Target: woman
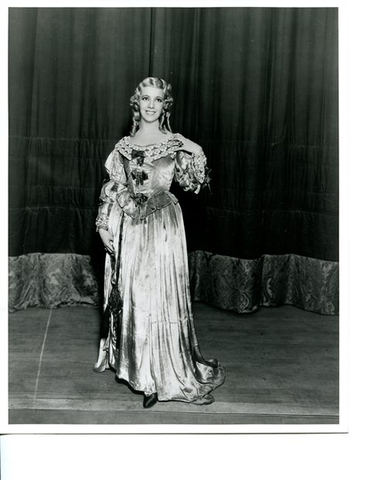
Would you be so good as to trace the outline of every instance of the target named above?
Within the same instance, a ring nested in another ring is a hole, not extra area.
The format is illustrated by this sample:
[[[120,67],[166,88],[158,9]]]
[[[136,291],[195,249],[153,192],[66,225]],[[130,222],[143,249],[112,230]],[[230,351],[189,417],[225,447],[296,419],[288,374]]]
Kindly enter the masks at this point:
[[[169,190],[174,177],[184,189],[198,193],[202,184],[207,183],[206,158],[200,146],[178,134],[172,134],[169,120],[172,101],[170,84],[159,78],[149,77],[140,83],[130,101],[133,113],[133,125],[130,136],[125,137],[118,142],[106,161],[109,180],[103,185],[96,225],[106,250],[104,301],[105,312],[98,359],[93,369],[98,373],[110,367],[114,369],[117,377],[126,381],[136,390],[144,393],[143,408],[152,407],[158,401],[179,401],[210,405],[214,400],[209,392],[222,384],[225,376],[222,366],[215,360],[206,361],[202,356],[197,342],[191,309],[186,242],[181,208],[175,196]]]

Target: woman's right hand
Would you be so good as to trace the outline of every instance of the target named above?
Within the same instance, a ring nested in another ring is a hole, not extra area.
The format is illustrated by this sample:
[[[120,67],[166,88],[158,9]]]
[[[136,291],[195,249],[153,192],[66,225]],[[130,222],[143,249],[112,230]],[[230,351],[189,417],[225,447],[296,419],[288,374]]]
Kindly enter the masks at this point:
[[[115,254],[114,253],[113,238],[112,236],[107,230],[103,229],[99,229],[99,234],[104,245],[106,251],[111,255]]]
[[[192,154],[201,154],[202,152],[202,147],[194,142],[186,138],[182,135],[178,133],[179,134],[174,134],[175,141],[176,140],[177,140],[181,142],[181,146],[180,146],[176,149],[180,150],[183,150]]]

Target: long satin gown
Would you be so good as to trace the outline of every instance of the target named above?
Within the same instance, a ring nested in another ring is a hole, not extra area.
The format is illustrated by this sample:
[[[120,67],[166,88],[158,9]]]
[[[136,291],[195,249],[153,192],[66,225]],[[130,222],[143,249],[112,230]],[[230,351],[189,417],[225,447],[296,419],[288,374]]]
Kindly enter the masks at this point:
[[[98,360],[93,368],[98,373],[110,367],[114,369],[118,378],[126,380],[135,390],[149,394],[157,392],[159,401],[176,401],[202,403],[202,398],[224,382],[225,376],[224,369],[216,359],[206,360],[202,357],[196,336],[191,306],[186,241],[182,213],[178,200],[169,190],[174,178],[184,189],[198,193],[205,178],[206,157],[202,154],[192,155],[177,150],[179,140],[174,135],[161,143],[144,147],[131,144],[129,136],[119,141],[107,159],[105,166],[109,174],[109,179],[102,187],[96,229],[105,228],[113,234],[115,254],[106,256],[105,271],[104,303],[106,327],[102,329]]]

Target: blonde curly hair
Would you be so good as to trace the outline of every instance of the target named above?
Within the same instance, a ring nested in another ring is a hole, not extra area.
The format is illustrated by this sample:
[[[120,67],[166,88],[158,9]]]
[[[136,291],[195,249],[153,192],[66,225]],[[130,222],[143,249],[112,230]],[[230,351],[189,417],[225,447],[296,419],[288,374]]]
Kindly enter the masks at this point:
[[[159,128],[163,133],[172,132],[170,124],[170,109],[173,103],[172,90],[171,85],[161,78],[155,77],[148,77],[140,82],[130,100],[130,105],[132,109],[132,127],[130,133],[133,137],[139,127],[139,122],[141,117],[139,103],[140,95],[143,87],[154,87],[162,89],[164,93],[163,103],[163,107],[159,121]]]

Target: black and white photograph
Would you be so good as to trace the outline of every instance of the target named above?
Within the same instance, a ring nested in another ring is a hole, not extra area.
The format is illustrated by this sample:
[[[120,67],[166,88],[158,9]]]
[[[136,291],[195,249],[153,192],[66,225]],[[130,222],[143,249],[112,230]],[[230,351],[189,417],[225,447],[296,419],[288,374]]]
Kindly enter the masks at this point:
[[[108,475],[187,479],[247,477],[261,479],[368,478],[368,403],[369,327],[367,303],[369,285],[368,154],[369,69],[367,65],[369,36],[367,9],[361,2],[186,2],[138,2],[11,2],[1,8],[3,74],[2,103],[3,184],[0,193],[3,210],[1,323],[0,476],[6,480],[84,478],[98,479]]]
[[[125,7],[113,8],[9,7],[9,229],[8,340],[9,344],[8,425],[237,425],[302,425],[339,427],[339,49],[338,8],[208,7]]]

